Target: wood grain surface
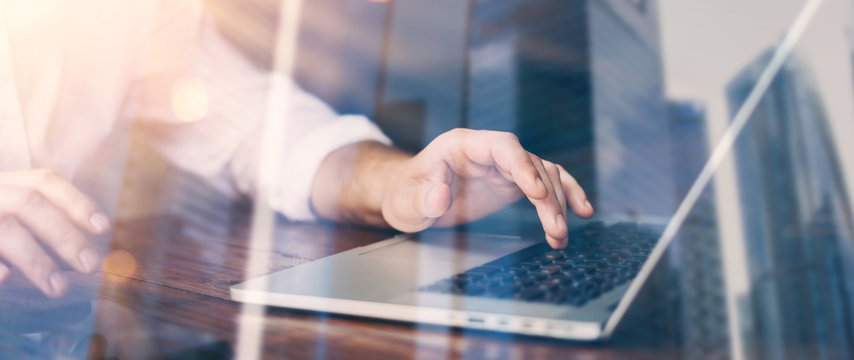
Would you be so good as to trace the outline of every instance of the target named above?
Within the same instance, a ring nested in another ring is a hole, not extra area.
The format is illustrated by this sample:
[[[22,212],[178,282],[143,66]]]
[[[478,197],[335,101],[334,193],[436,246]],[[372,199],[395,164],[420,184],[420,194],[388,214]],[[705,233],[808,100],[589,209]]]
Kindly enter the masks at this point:
[[[679,349],[635,341],[614,341],[592,344],[492,332],[361,318],[275,308],[245,306],[230,299],[228,287],[252,277],[294,266],[393,236],[394,232],[324,223],[291,223],[278,218],[270,248],[266,250],[248,243],[252,206],[246,202],[226,206],[191,190],[171,199],[173,207],[161,215],[119,220],[104,252],[107,256],[103,271],[91,277],[68,272],[72,279],[72,290],[68,297],[56,300],[45,298],[16,273],[0,289],[0,354],[0,358],[53,358],[57,353],[45,348],[46,340],[58,335],[56,342],[81,342],[88,346],[88,357],[140,358],[231,358],[246,354],[246,343],[254,344],[249,353],[264,358],[319,359],[323,358],[430,359],[453,358],[482,359],[655,359],[679,357]],[[251,256],[267,260],[268,266],[247,273],[247,260]],[[240,337],[241,324],[260,328],[260,333]],[[43,332],[39,343],[19,333]],[[90,319],[88,327],[80,325],[81,319]],[[81,335],[81,328],[91,331],[92,335]],[[631,325],[644,332],[644,325]],[[67,335],[77,340],[62,340]]]

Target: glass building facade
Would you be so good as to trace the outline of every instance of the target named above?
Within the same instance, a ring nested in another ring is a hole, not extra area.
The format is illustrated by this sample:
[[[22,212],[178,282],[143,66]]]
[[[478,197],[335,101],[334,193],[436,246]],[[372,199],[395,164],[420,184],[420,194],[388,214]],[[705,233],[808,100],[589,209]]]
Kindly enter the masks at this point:
[[[826,110],[814,86],[810,69],[796,57],[791,57],[776,75],[750,118],[749,123],[736,144],[734,156],[737,165],[743,223],[752,284],[749,303],[751,337],[755,356],[765,358],[822,359],[847,358],[852,356],[851,341],[854,336],[851,326],[852,314],[850,271],[850,211],[846,204],[847,193],[841,182],[838,159],[828,145],[830,141]],[[730,83],[728,90],[730,108],[735,113],[744,102],[772,55],[769,50],[744,68]],[[795,348],[788,345],[793,343],[804,344]]]

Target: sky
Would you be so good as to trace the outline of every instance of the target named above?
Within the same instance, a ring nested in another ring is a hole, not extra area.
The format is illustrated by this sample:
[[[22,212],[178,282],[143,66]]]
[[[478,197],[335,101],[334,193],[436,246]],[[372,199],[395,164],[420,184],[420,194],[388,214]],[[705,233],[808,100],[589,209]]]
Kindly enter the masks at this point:
[[[711,137],[717,139],[731,120],[725,94],[727,85],[745,65],[751,63],[761,54],[778,43],[805,5],[805,0],[664,0],[659,3],[660,28],[663,51],[666,91],[669,98],[701,100],[707,107]],[[796,53],[808,66],[814,75],[817,87],[822,96],[837,134],[854,134],[854,95],[852,69],[852,8],[851,0],[824,0],[816,15],[798,45]],[[854,154],[854,150],[843,137],[836,140],[846,153]],[[854,180],[854,169],[846,169],[849,179]]]

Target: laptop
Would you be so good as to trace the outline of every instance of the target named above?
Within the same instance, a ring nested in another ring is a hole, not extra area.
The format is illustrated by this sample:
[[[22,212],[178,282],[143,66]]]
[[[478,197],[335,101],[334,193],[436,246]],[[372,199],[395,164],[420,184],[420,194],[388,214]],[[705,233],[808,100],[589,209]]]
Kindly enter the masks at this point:
[[[249,280],[231,287],[231,298],[240,302],[407,322],[424,323],[584,341],[607,339],[613,334],[669,246],[703,191],[707,188],[724,158],[731,153],[736,139],[757,106],[758,100],[768,89],[769,81],[757,81],[737,111],[722,141],[715,146],[705,165],[670,218],[663,222],[641,223],[612,219],[590,221],[571,227],[568,248],[560,250],[551,249],[540,236],[527,237],[435,230],[414,234],[405,234]],[[773,52],[773,59],[758,78],[769,79],[777,74],[792,51],[789,32],[786,41]]]
[[[430,231],[419,234],[405,234],[247,281],[231,288],[232,299],[242,302],[394,320],[493,330],[579,340],[595,340],[609,335],[611,330],[603,327],[629,292],[635,290],[643,281],[632,281],[644,266],[650,267],[655,263],[648,257],[654,250],[664,227],[626,222],[593,221],[571,229],[569,246],[562,250],[553,250],[541,239],[447,231]]]

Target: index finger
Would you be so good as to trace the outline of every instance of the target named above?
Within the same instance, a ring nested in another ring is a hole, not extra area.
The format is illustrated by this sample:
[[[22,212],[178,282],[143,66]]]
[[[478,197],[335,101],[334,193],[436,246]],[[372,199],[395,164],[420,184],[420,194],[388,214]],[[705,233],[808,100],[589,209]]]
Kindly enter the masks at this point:
[[[13,176],[3,179],[3,183],[37,190],[57,207],[65,212],[74,223],[92,233],[99,234],[106,232],[110,225],[109,220],[96,204],[74,186],[51,170],[36,170],[27,172],[26,176]]]
[[[561,165],[557,165],[559,171],[561,183],[563,187],[564,192],[570,201],[570,204],[573,210],[577,215],[586,218],[590,218],[593,214],[594,210],[585,192],[573,176],[568,173]]]
[[[534,164],[530,153],[525,150],[515,135],[507,132],[483,131],[472,131],[463,141],[462,148],[467,159],[481,165],[490,165],[495,167],[507,181],[514,182],[526,196],[535,199],[543,199],[548,196],[549,192],[540,173]]]

